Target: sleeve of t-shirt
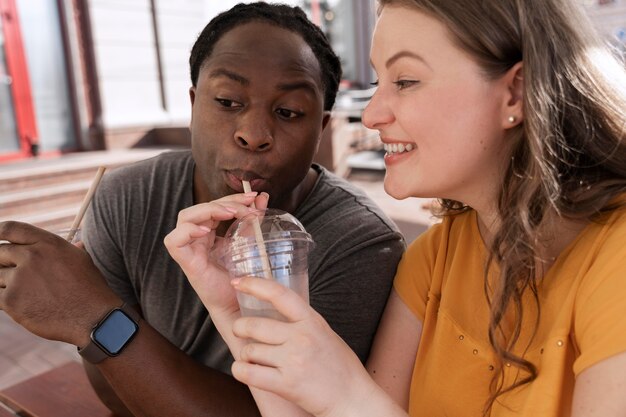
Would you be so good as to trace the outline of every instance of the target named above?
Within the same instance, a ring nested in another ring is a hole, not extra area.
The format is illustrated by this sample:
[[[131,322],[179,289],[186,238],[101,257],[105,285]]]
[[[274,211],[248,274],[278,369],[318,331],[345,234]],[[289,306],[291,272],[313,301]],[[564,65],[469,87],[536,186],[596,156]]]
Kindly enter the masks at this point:
[[[398,262],[405,247],[400,234],[389,229],[386,233],[374,233],[370,230],[366,231],[368,224],[345,231],[341,238],[336,239],[337,243],[328,253],[315,277],[311,277],[310,299],[312,307],[324,317],[331,327],[350,347],[364,364],[367,359],[377,326],[387,301]]]
[[[574,364],[574,371],[576,375],[591,366],[618,353],[626,352],[626,212],[618,222],[609,226],[610,234],[599,250],[597,257],[588,271],[584,280],[577,292],[574,321],[575,337],[580,353]]]
[[[443,224],[439,223],[432,226],[412,243],[404,254],[398,266],[398,270],[393,285],[396,292],[405,305],[409,308],[418,319],[423,322],[425,317],[426,305],[431,285],[436,257],[441,241],[441,235],[448,221],[444,220]]]
[[[84,220],[82,234],[86,249],[97,267],[104,276],[109,286],[123,301],[132,305],[139,303],[131,284],[124,259],[124,245],[122,239],[125,234],[124,229],[127,220],[126,215],[124,192],[124,181],[115,170],[104,176],[97,190]]]

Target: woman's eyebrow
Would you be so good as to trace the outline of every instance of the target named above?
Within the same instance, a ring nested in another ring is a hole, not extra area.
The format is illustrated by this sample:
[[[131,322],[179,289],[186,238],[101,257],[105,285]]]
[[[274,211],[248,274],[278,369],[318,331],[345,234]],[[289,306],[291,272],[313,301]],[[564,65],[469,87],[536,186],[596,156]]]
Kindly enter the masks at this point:
[[[402,58],[409,58],[417,60],[421,62],[425,65],[430,69],[432,69],[430,66],[422,56],[414,52],[406,50],[403,50],[398,52],[389,58],[385,63],[385,67],[388,68],[397,61]]]

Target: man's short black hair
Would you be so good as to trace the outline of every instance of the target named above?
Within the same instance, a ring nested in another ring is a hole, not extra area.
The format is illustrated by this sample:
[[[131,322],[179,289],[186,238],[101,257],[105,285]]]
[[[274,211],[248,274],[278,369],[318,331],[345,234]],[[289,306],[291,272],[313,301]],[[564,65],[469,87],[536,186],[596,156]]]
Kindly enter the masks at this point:
[[[218,15],[210,21],[200,34],[192,49],[189,61],[192,85],[196,87],[201,67],[204,62],[211,54],[215,43],[227,32],[233,28],[252,21],[263,21],[299,34],[310,47],[320,64],[322,80],[324,91],[324,110],[331,110],[334,104],[342,73],[340,61],[323,32],[309,20],[302,9],[281,4],[271,4],[263,2],[258,2],[247,4],[238,4],[229,10]]]

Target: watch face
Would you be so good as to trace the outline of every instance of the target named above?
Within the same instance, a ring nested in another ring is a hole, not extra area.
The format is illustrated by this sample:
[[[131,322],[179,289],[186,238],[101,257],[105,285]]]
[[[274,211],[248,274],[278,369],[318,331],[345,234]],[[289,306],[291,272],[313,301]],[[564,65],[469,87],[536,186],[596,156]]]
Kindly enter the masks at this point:
[[[120,310],[113,310],[93,333],[93,340],[107,351],[113,356],[117,355],[132,338],[138,329],[136,323]]]

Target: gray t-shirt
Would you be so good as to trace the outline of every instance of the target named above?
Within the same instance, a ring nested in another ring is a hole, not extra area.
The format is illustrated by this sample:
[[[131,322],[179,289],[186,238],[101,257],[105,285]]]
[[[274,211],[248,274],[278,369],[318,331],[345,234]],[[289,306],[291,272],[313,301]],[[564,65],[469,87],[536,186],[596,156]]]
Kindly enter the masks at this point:
[[[168,152],[150,159],[111,171],[104,176],[85,219],[83,233],[86,248],[114,291],[127,303],[140,304],[145,320],[172,343],[203,364],[229,374],[232,357],[204,307],[178,265],[170,256],[163,243],[164,237],[175,228],[179,211],[193,205],[193,174],[195,163],[189,151]],[[315,241],[315,247],[309,256],[310,303],[358,355],[363,362],[366,358],[391,287],[397,264],[404,250],[404,242],[397,228],[363,192],[321,167],[313,166],[320,173],[313,190],[293,215],[298,218]]]

